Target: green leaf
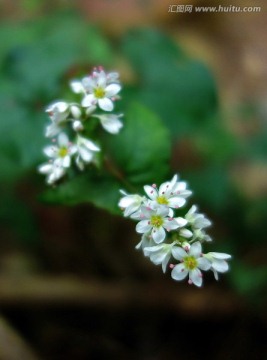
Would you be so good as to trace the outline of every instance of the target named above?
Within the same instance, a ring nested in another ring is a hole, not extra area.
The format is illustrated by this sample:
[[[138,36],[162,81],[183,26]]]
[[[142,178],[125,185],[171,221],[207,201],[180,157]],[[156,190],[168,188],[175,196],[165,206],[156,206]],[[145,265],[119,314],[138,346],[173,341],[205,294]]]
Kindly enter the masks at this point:
[[[89,168],[86,173],[80,175],[59,185],[55,188],[49,189],[41,196],[41,200],[53,204],[74,205],[88,202],[93,204],[97,207],[102,208],[116,214],[121,214],[117,204],[120,196],[119,192],[120,186],[119,182],[114,179],[103,174],[95,174],[95,169],[90,173]]]
[[[231,199],[229,195],[230,191],[230,186],[227,172],[225,168],[214,165],[210,165],[205,168],[197,169],[186,172],[184,177],[188,180],[189,186],[193,190],[194,194],[198,201],[216,211],[224,209],[228,203]]]
[[[152,182],[162,182],[169,171],[169,164],[171,149],[169,133],[158,117],[149,109],[137,103],[133,103],[126,110],[125,124],[120,134],[114,137],[109,134],[105,137],[105,151],[115,164],[115,165],[124,175],[128,182],[134,185],[143,185]]]
[[[205,65],[198,61],[192,60],[185,56],[174,42],[170,38],[155,30],[136,30],[126,36],[123,47],[124,52],[129,59],[139,77],[139,90],[136,95],[137,99],[157,112],[170,130],[173,137],[181,137],[185,134],[191,133],[196,127],[200,128],[205,120],[217,111],[217,102],[216,87],[213,78],[211,74]]]

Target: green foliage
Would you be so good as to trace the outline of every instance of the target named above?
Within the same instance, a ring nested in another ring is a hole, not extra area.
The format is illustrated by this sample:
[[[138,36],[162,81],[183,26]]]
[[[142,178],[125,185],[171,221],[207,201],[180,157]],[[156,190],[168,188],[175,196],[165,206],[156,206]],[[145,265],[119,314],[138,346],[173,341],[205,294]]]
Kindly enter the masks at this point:
[[[120,213],[117,205],[119,197],[120,184],[114,179],[109,176],[105,173],[97,173],[93,170],[87,172],[82,174],[81,175],[69,180],[55,188],[49,189],[41,196],[41,200],[53,204],[62,204],[72,206],[77,204],[89,202],[94,204],[96,206],[107,210],[115,214]]]
[[[215,84],[210,72],[201,62],[193,60],[187,57],[177,45],[167,36],[155,30],[146,30],[134,30],[124,39],[123,50],[131,63],[139,78],[135,95],[137,99],[153,109],[158,113],[170,130],[172,135],[175,139],[179,138],[202,126],[204,121],[214,113],[217,109],[217,101]]]
[[[149,109],[137,103],[133,103],[126,109],[125,126],[119,135],[113,138],[106,136],[107,148],[105,150],[115,164],[125,176],[128,182],[134,185],[140,185],[157,181],[163,181],[169,170],[169,160],[171,152],[169,133],[158,117]]]

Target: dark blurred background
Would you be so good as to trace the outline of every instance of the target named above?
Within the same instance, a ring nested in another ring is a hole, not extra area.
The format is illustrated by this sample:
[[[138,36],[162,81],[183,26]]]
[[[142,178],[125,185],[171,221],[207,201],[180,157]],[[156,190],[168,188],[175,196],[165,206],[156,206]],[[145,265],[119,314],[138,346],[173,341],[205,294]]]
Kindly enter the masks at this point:
[[[267,254],[266,237],[267,205],[267,90],[266,5],[264,1],[222,2],[222,6],[260,6],[262,11],[251,13],[169,13],[170,0],[100,0],[96,1],[22,0],[15,1],[1,0],[0,5],[0,106],[1,110],[0,171],[1,198],[0,205],[0,308],[0,360],[63,359],[142,359],[147,360],[236,359],[267,360],[266,342]],[[156,110],[172,134],[171,169],[187,181],[194,192],[193,201],[213,220],[211,250],[232,253],[231,270],[217,282],[210,276],[205,277],[205,286],[199,290],[184,283],[175,283],[133,248],[139,240],[132,222],[86,203],[68,207],[66,199],[56,198],[51,205],[42,194],[47,190],[42,177],[36,173],[36,166],[43,161],[42,148],[46,142],[42,133],[48,120],[43,108],[56,99],[64,98],[69,79],[89,73],[94,65],[100,65],[120,71],[123,86],[123,102],[137,100]],[[174,2],[199,6],[220,5],[196,0]],[[176,75],[169,68],[170,58],[175,58],[181,65]]]

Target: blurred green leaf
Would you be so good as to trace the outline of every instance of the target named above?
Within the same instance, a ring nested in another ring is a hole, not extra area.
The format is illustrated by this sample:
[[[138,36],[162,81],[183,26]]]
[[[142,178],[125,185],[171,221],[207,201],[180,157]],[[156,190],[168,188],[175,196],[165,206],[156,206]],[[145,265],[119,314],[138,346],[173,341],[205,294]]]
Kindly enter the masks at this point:
[[[215,165],[210,164],[205,168],[197,169],[186,172],[184,177],[188,180],[189,186],[193,191],[197,200],[214,210],[217,211],[221,210],[226,207],[229,202],[230,186],[227,172],[225,168]]]
[[[194,131],[196,127],[200,128],[205,120],[217,111],[217,104],[216,87],[211,74],[207,68],[200,62],[187,58],[170,38],[155,30],[137,30],[130,33],[125,37],[123,45],[124,52],[129,59],[139,77],[139,90],[136,95],[136,98],[157,112],[165,123],[169,128],[173,137],[181,137],[185,134]]]
[[[90,169],[86,173],[82,174],[52,189],[47,190],[41,197],[41,200],[49,203],[69,205],[74,205],[89,202],[112,213],[116,214],[120,213],[118,206],[120,184],[116,180],[102,174],[96,175],[94,169],[90,174]]]
[[[105,137],[106,145],[106,150],[104,150],[112,160],[117,168],[123,173],[128,182],[134,185],[141,185],[152,182],[162,181],[169,172],[169,164],[171,149],[169,133],[160,120],[151,110],[137,103],[132,103],[126,111],[125,125],[120,134],[113,137],[109,135]]]

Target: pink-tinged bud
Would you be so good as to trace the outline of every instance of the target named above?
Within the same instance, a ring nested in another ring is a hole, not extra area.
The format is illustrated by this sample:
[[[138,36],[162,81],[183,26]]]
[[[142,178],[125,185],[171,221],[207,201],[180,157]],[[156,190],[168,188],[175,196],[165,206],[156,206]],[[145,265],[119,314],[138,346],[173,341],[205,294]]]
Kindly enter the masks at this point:
[[[152,184],[152,187],[155,188],[158,186],[156,184]]]
[[[169,267],[171,269],[172,269],[176,266],[174,264],[170,264]]]
[[[190,285],[192,285],[192,280],[190,278],[188,281],[189,286]]]

